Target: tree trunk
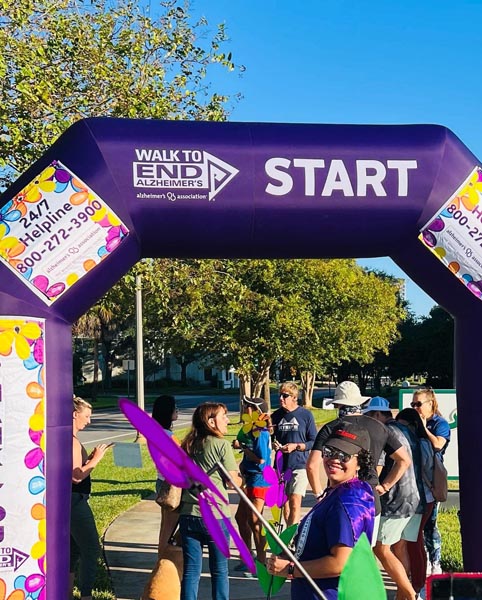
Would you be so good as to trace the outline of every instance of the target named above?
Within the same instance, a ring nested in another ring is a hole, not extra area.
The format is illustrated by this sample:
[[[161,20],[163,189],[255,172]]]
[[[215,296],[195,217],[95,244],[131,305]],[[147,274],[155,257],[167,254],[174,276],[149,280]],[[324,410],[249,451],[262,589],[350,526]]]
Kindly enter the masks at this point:
[[[273,361],[262,361],[261,367],[258,372],[255,379],[254,384],[254,388],[253,393],[254,397],[261,397],[263,387],[267,382],[269,386],[269,374],[271,363]]]
[[[186,362],[181,360],[180,364],[181,368],[181,384],[183,387],[187,387],[187,367],[189,363]]]
[[[264,399],[267,403],[268,407],[268,412],[271,412],[271,406],[270,385],[270,379],[268,374],[268,377],[264,385]]]
[[[242,409],[242,402],[244,397],[251,397],[251,374],[247,375],[240,372],[238,373],[239,381],[239,398],[240,396],[239,405],[239,411],[240,415],[239,422],[243,421],[241,418],[243,410]]]
[[[302,405],[307,408],[311,408],[313,405],[313,395],[316,373],[314,372],[305,371],[301,373],[302,393]]]

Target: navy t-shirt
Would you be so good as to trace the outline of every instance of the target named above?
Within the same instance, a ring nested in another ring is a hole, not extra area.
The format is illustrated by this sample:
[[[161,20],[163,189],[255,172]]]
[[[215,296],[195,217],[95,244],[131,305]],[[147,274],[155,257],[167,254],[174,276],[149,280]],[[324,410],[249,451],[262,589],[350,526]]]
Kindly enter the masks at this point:
[[[310,411],[299,406],[292,411],[288,412],[281,408],[275,411],[272,416],[272,421],[274,428],[274,438],[282,445],[290,443],[301,444],[305,444],[305,450],[283,454],[283,470],[289,469],[293,470],[298,469],[305,469],[307,460],[317,434],[314,418]]]

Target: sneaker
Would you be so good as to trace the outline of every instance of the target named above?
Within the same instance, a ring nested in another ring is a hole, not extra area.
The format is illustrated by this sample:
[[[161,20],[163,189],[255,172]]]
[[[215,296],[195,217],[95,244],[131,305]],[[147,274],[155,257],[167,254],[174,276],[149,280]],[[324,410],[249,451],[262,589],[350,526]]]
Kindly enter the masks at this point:
[[[436,562],[433,562],[431,566],[432,566],[431,573],[433,575],[438,575],[443,573],[440,562],[438,561],[434,561]]]

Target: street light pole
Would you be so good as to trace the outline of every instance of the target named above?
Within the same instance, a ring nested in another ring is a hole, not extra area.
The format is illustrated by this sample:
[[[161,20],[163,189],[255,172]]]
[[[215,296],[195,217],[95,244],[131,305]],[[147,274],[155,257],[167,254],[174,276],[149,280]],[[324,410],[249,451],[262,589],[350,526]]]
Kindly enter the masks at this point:
[[[144,410],[144,379],[143,356],[143,335],[142,312],[142,280],[140,275],[136,275],[136,357],[137,395],[137,402],[140,409]]]

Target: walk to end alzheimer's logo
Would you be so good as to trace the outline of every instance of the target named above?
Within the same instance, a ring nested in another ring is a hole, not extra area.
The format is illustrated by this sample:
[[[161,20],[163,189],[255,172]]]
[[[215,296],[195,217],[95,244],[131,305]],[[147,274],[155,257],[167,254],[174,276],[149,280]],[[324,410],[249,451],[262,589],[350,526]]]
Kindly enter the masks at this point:
[[[136,159],[133,163],[133,184],[135,188],[153,189],[157,192],[137,192],[137,198],[165,199],[171,201],[188,200],[203,200],[214,201],[219,192],[238,174],[239,170],[222,160],[203,150],[190,149],[184,150],[135,148]]]

